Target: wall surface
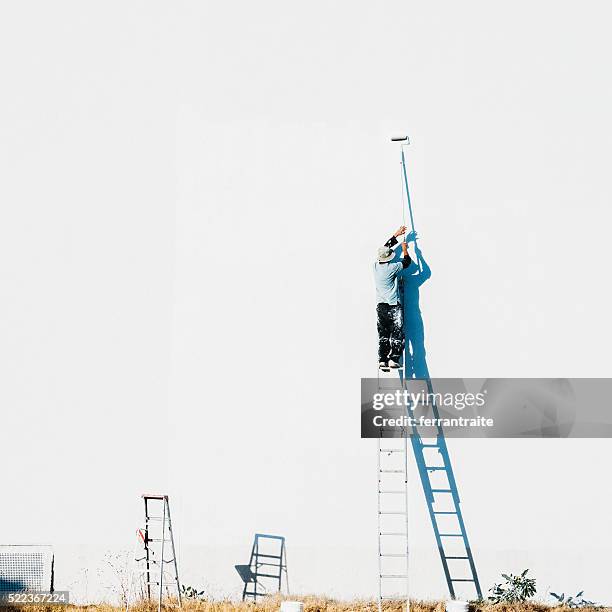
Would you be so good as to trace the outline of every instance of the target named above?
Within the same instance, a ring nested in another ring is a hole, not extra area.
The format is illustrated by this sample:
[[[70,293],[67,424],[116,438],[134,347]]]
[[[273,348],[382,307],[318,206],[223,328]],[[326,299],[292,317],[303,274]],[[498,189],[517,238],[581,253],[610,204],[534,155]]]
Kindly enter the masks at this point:
[[[430,372],[435,376],[609,376],[610,308],[608,233],[612,216],[608,157],[612,143],[609,8],[605,2],[426,3],[140,2],[5,3],[0,10],[0,52],[4,93],[0,99],[0,292],[1,446],[5,500],[0,531],[1,543],[52,543],[56,550],[57,586],[69,587],[81,600],[116,597],[122,555],[133,547],[143,491],[162,490],[171,493],[183,581],[219,594],[236,594],[240,586],[232,564],[246,561],[255,530],[287,536],[292,591],[345,596],[373,596],[376,590],[376,446],[359,438],[359,377],[374,375],[376,336],[371,264],[376,249],[402,221],[399,158],[388,137],[400,131],[411,134],[408,162],[417,229],[433,276],[420,291]],[[449,443],[483,587],[489,588],[501,573],[531,569],[543,597],[550,587],[612,604],[609,576],[609,440],[453,441]],[[411,573],[414,596],[444,596],[445,587],[417,477],[411,463]]]

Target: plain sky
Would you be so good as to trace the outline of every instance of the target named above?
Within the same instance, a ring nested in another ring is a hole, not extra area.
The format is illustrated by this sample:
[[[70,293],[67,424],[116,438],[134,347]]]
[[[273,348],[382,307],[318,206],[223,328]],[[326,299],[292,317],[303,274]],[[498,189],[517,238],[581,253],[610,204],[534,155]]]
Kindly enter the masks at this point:
[[[433,273],[421,296],[431,374],[440,377],[540,376],[609,377],[610,308],[608,233],[612,218],[608,155],[612,144],[609,11],[607,2],[203,2],[5,2],[0,9],[0,203],[0,346],[3,489],[0,543],[53,543],[58,583],[82,598],[112,597],[116,580],[107,557],[132,548],[141,517],[140,493],[154,490],[170,492],[184,582],[220,594],[237,594],[240,584],[232,564],[246,561],[255,530],[286,535],[293,592],[372,597],[376,590],[376,454],[373,442],[359,440],[359,377],[375,375],[376,339],[371,264],[376,249],[402,221],[398,151],[388,141],[395,132],[409,133],[408,166],[420,245]],[[588,598],[609,603],[609,440],[489,441],[449,441],[473,549],[485,590],[503,573],[531,568],[543,598],[548,590],[584,591]],[[414,466],[410,465],[412,581],[415,596],[445,596],[445,587]]]

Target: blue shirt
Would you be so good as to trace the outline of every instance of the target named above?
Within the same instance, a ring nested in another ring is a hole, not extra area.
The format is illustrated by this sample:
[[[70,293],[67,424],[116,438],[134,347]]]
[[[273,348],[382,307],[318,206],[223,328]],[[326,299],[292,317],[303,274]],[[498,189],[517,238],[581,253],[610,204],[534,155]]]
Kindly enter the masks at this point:
[[[400,274],[405,266],[402,262],[395,262],[383,263],[375,262],[374,267],[374,273],[376,289],[376,296],[377,304],[384,303],[391,305],[396,305],[400,303],[399,298],[399,280]]]

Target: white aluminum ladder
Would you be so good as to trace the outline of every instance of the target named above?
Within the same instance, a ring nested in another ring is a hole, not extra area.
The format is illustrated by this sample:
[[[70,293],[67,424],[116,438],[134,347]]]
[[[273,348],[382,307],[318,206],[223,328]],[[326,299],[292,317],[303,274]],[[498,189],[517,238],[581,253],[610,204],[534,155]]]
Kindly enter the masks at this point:
[[[409,560],[408,537],[408,483],[407,472],[408,446],[407,431],[400,439],[396,430],[381,430],[381,437],[377,442],[377,492],[378,514],[378,610],[382,612],[383,600],[402,600],[406,602],[406,611],[409,612]],[[392,379],[396,385],[397,372],[383,373],[379,371],[378,386],[379,391],[385,391],[384,379]],[[398,409],[398,416],[405,414],[404,410]],[[386,432],[390,437],[384,437]]]
[[[161,612],[162,598],[176,594],[179,606],[182,607],[181,591],[173,532],[170,513],[169,496],[161,494],[142,494],[144,504],[145,524],[144,529],[139,530],[139,539],[142,546],[139,558],[135,553],[134,560],[135,567],[130,576],[130,583],[127,596],[126,611],[129,607],[133,588],[134,574],[143,579],[144,594],[150,601],[154,596],[157,600],[157,610]]]

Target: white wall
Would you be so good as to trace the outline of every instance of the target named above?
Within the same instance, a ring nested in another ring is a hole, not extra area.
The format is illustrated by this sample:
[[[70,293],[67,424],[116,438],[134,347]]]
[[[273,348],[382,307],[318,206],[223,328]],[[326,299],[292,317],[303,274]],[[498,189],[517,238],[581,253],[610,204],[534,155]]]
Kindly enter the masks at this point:
[[[4,94],[0,100],[2,298],[0,308],[5,502],[0,537],[3,542],[49,541],[57,547],[58,585],[69,585],[80,597],[111,597],[105,552],[129,549],[140,516],[139,493],[157,488],[170,491],[180,540],[183,581],[221,593],[238,591],[232,564],[245,560],[254,530],[286,534],[293,591],[372,596],[376,585],[375,448],[358,436],[358,378],[374,374],[376,341],[370,264],[374,250],[401,221],[399,163],[388,137],[399,130],[410,133],[409,167],[416,222],[433,276],[422,292],[430,370],[436,376],[608,376],[608,236],[611,196],[606,163],[611,142],[608,13],[605,3],[385,3],[140,3],[30,2],[1,7],[0,38]],[[611,494],[605,471],[609,442],[575,441],[450,441],[464,510],[483,584],[487,589],[502,571],[532,570],[541,589],[584,590],[590,598],[612,602],[606,571],[612,537],[605,528]],[[415,596],[444,596],[444,586],[415,472],[412,481],[413,581]]]

